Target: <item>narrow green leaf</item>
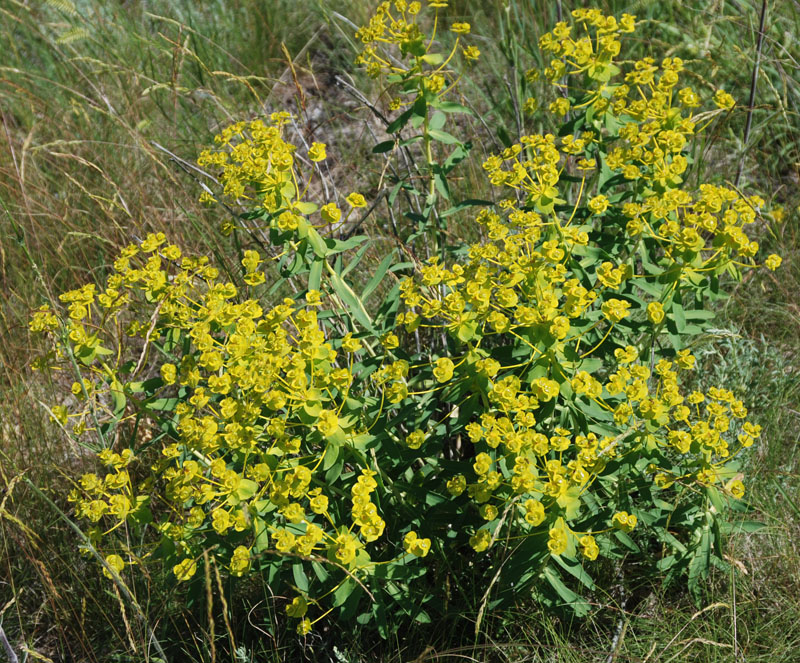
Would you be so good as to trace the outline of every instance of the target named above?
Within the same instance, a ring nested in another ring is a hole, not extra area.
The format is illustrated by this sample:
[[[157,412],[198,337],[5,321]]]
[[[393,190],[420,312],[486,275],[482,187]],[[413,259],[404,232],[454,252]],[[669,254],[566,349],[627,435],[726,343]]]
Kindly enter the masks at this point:
[[[388,140],[379,143],[375,145],[372,149],[372,153],[377,154],[389,152],[393,150],[396,144],[395,140]]]
[[[435,129],[430,129],[428,133],[430,137],[439,142],[446,144],[450,144],[454,145],[461,144],[460,140],[448,133],[444,131]]]
[[[386,255],[377,268],[371,280],[369,281],[364,290],[361,297],[362,301],[366,301],[370,295],[378,286],[385,276],[395,257],[395,251],[393,248],[390,253]]]
[[[305,573],[303,564],[300,560],[292,564],[292,573],[296,587],[303,593],[307,593],[309,589],[309,584],[308,579]]]
[[[330,280],[335,291],[348,308],[348,313],[366,330],[377,336],[377,333],[370,317],[367,313],[362,302],[345,281],[333,270],[329,268]]]
[[[309,272],[308,283],[308,290],[319,290],[320,286],[323,263],[323,259],[316,259],[312,264]]]
[[[432,106],[445,113],[463,113],[473,115],[475,114],[470,108],[454,102],[446,101],[439,101],[431,104]]]

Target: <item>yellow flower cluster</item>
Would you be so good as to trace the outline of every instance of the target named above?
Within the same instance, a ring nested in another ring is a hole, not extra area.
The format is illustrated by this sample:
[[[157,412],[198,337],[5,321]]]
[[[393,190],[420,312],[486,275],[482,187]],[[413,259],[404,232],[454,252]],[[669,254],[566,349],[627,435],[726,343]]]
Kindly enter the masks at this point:
[[[573,27],[563,22],[540,39],[540,47],[554,56],[544,75],[558,86],[564,77],[585,77],[576,84],[587,92],[574,107],[564,98],[557,99],[555,113],[590,107],[596,121],[579,136],[569,134],[560,139],[560,156],[555,148],[553,136],[523,138],[522,145],[536,144],[538,159],[512,160],[522,149],[489,160],[485,165],[493,183],[515,187],[528,195],[527,203],[543,206],[555,197],[559,174],[571,164],[579,174],[598,167],[598,142],[603,140],[603,166],[618,174],[641,191],[641,200],[622,205],[631,237],[655,238],[661,247],[689,279],[698,272],[720,270],[735,257],[753,258],[759,245],[748,238],[742,228],[755,220],[764,202],[759,196],[744,197],[731,188],[706,184],[694,195],[680,188],[688,163],[683,151],[698,131],[694,109],[700,105],[700,96],[690,87],[678,88],[684,65],[680,58],[666,58],[658,66],[651,57],[636,62],[619,83],[610,80],[621,71],[613,62],[620,49],[619,34],[635,30],[635,17],[625,14],[619,21],[592,8],[572,11],[580,35],[573,35]],[[730,95],[719,89],[713,99],[719,109],[729,109],[735,104]],[[600,127],[604,116],[618,127],[614,136]],[[607,206],[588,203],[593,214],[602,214]],[[547,151],[538,145],[547,140]],[[511,159],[511,167],[501,165]]]
[[[634,502],[608,503],[614,470],[626,459],[649,459],[635,470],[661,490],[677,485],[742,497],[746,488],[728,462],[761,435],[741,401],[722,387],[685,393],[680,378],[696,364],[687,348],[656,357],[652,339],[674,317],[682,286],[737,264],[752,265],[758,247],[743,230],[756,219],[764,201],[721,186],[701,185],[696,193],[682,190],[686,145],[696,132],[697,93],[678,86],[682,61],[641,59],[624,74],[616,63],[622,34],[635,30],[634,16],[611,17],[583,8],[540,40],[542,49],[554,57],[543,74],[556,84],[581,75],[582,99],[559,98],[550,109],[557,114],[590,109],[574,135],[529,135],[482,164],[489,182],[510,194],[495,210],[484,209],[475,218],[483,239],[469,247],[465,259],[449,264],[435,256],[399,285],[402,313],[365,344],[350,331],[325,322],[326,295],[319,273],[302,300],[286,299],[268,309],[248,290],[266,283],[262,256],[254,250],[243,251],[242,289],[222,278],[206,258],[187,257],[160,232],[122,250],[103,289],[90,285],[62,294],[63,316],[45,306],[31,314],[30,329],[54,336],[56,349],[48,359],[86,367],[71,389],[80,410],[52,407],[53,418],[79,435],[97,426],[97,411],[124,418],[128,401],[160,424],[164,436],[155,457],[128,449],[97,454],[107,471],[82,475],[69,496],[78,515],[97,525],[111,522],[106,534],[145,514],[152,494],[159,499],[155,526],[177,551],[170,563],[178,581],[193,579],[207,536],[229,542],[218,554],[233,576],[245,576],[264,554],[327,561],[352,573],[428,556],[433,542],[420,536],[428,512],[393,521],[383,497],[419,478],[416,461],[438,457],[442,427],[431,420],[430,399],[471,407],[457,432],[474,446],[462,459],[431,471],[442,491],[475,518],[465,537],[477,553],[490,549],[504,525],[525,536],[541,537],[543,554],[596,560],[606,531],[622,537],[648,519]],[[303,199],[308,186],[296,161],[296,148],[282,137],[288,114],[276,113],[269,120],[234,124],[217,135],[218,149],[203,151],[197,162],[220,171],[225,196],[257,207],[273,229],[309,240],[321,266],[332,269],[310,218],[319,213],[317,228],[348,219],[334,202],[320,207]],[[421,2],[385,2],[358,36],[366,46],[359,59],[371,74],[420,76],[420,93],[445,89],[446,68],[470,25],[453,23],[456,44],[448,58],[429,52],[438,22],[430,39],[418,27]],[[418,331],[449,337],[448,349],[408,362],[401,337]],[[286,608],[303,635],[312,628],[307,609],[318,602],[303,589]],[[616,223],[625,250],[599,251],[594,239]],[[415,61],[408,70],[377,53],[380,44],[394,45]],[[595,184],[594,170],[636,192],[631,199]],[[311,163],[327,159],[326,145],[313,142],[306,155]],[[416,406],[429,413],[412,422],[391,418]],[[150,462],[150,476],[137,484],[130,465]],[[120,573],[127,562],[116,552],[105,557],[109,568]],[[586,525],[584,515],[593,508],[602,510],[601,527]],[[363,195],[350,193],[347,214],[368,204]],[[720,91],[714,97],[720,113],[735,104]],[[635,253],[645,243],[652,262],[647,264]],[[138,361],[127,361],[127,345],[136,346]],[[764,266],[775,270],[781,258],[770,255]],[[388,429],[371,432],[380,420]]]
[[[244,198],[252,199],[263,195],[264,207],[270,211],[289,206],[297,195],[293,173],[295,148],[283,140],[281,128],[290,118],[289,113],[281,112],[272,114],[269,125],[260,120],[236,123],[225,128],[214,140],[221,148],[214,150],[204,150],[198,157],[198,164],[203,167],[209,166],[223,170],[221,178],[225,195],[234,199]]]
[[[457,37],[449,55],[445,56],[430,50],[436,41],[436,34],[440,18],[437,10],[448,5],[444,2],[429,3],[428,7],[436,12],[431,36],[426,34],[419,21],[424,12],[421,2],[408,2],[404,0],[396,0],[392,2],[382,2],[367,24],[357,31],[356,36],[365,46],[356,60],[356,64],[364,66],[369,76],[376,78],[383,75],[417,78],[422,90],[435,94],[442,92],[448,84],[449,73],[447,66],[459,51],[466,62],[478,60],[480,53],[475,45],[461,46],[461,37],[470,33],[470,24],[462,22],[453,23],[449,30]],[[401,56],[400,60],[392,53],[384,53],[386,47],[397,47]],[[403,59],[413,58],[411,65],[404,64]]]
[[[631,279],[655,279],[672,271],[675,284],[743,258],[751,261],[758,248],[741,227],[754,221],[764,201],[757,197],[745,198],[732,189],[704,184],[695,195],[679,189],[687,162],[682,153],[695,128],[690,112],[696,96],[688,87],[673,95],[683,64],[675,57],[657,66],[650,60],[637,61],[621,86],[606,83],[621,70],[612,62],[619,51],[619,34],[634,30],[634,17],[625,15],[619,22],[592,9],[572,12],[584,35],[575,38],[566,22],[542,38],[541,47],[556,56],[545,75],[552,80],[584,73],[597,84],[582,105],[614,117],[621,127],[617,138],[599,124],[577,136],[531,135],[483,163],[491,183],[523,194],[501,202],[502,215],[485,209],[476,218],[488,240],[470,246],[468,262],[444,266],[435,256],[400,286],[406,309],[397,320],[409,331],[442,328],[467,347],[460,357],[434,359],[430,367],[435,380],[446,388],[466,382],[485,399],[485,412],[466,428],[473,443],[488,448],[475,456],[473,484],[460,475],[450,478],[446,488],[455,498],[466,490],[484,519],[491,521],[512,498],[523,497],[525,521],[534,528],[563,514],[568,522],[577,515],[583,499],[611,459],[656,445],[675,455],[685,471],[678,476],[653,469],[653,480],[662,488],[677,481],[707,485],[721,481],[725,460],[750,442],[746,433],[733,453],[724,437],[734,420],[747,416],[743,405],[729,392],[717,389],[687,397],[679,389],[678,373],[695,367],[689,350],[681,350],[673,361],[661,360],[653,367],[638,362],[639,351],[618,338],[617,366],[600,379],[602,363],[590,357],[618,324],[637,312],[629,300],[609,295],[628,292]],[[590,214],[582,223],[573,222],[591,169],[597,167],[600,143],[621,142],[607,152],[604,165],[631,180],[642,180],[640,201],[622,204],[631,244],[643,236],[657,240],[667,261],[661,273],[636,273],[638,262],[602,262],[589,280],[571,266],[589,254],[589,236],[612,207],[608,196],[598,193],[585,204]],[[546,402],[590,402],[609,414],[621,435],[587,434],[539,421]],[[576,164],[581,180],[579,197],[568,219],[556,211],[565,170]],[[488,349],[507,342],[528,347],[527,356],[505,365]],[[566,524],[551,529],[550,551],[565,551],[571,532]],[[646,318],[654,328],[666,319],[662,300],[646,305]],[[604,325],[608,328],[599,345],[583,351],[583,337]],[[578,543],[588,560],[597,557],[597,546],[587,533]],[[481,529],[470,540],[475,550],[486,550],[492,538]],[[627,530],[634,528],[637,516],[619,513],[612,524]],[[739,484],[725,487],[730,496],[742,497]],[[671,296],[674,285],[665,290],[665,302]]]
[[[251,207],[255,204],[266,213],[270,226],[284,232],[293,232],[302,239],[315,234],[314,228],[323,228],[345,223],[353,209],[367,206],[362,194],[354,192],[345,197],[350,209],[346,214],[333,201],[322,206],[304,200],[304,195],[308,191],[310,175],[303,172],[296,155],[297,148],[283,138],[284,127],[292,116],[284,111],[271,114],[268,122],[258,119],[248,122],[238,122],[223,129],[214,139],[219,147],[202,151],[197,160],[198,164],[218,172],[223,188],[223,195],[232,201],[245,204]],[[254,251],[247,251],[243,263],[247,269],[246,281],[251,285],[263,284],[263,277],[257,270],[260,259]],[[308,149],[307,157],[312,163],[327,159],[326,144],[315,142]],[[233,228],[229,224],[224,226],[225,231]]]
[[[343,564],[351,563],[360,540],[371,542],[380,537],[385,526],[369,496],[375,487],[374,472],[365,468],[353,488],[352,520],[361,537],[329,529],[328,497],[311,485],[317,459],[358,434],[356,418],[341,411],[353,378],[348,369],[336,367],[338,354],[326,337],[313,307],[300,308],[290,299],[266,312],[252,298],[234,303],[238,293],[234,284],[218,281],[218,272],[203,259],[184,258],[178,265],[179,250],[152,234],[141,247],[129,246],[117,262],[104,294],[87,287],[61,296],[69,305],[66,332],[75,349],[87,341],[86,328],[98,330],[118,309],[120,299],[144,299],[158,307],[157,324],[151,340],[161,345],[179,329],[191,340],[191,350],[160,368],[165,390],[179,388],[185,395],[175,409],[179,441],[166,445],[153,468],[163,485],[163,494],[174,516],[161,529],[189,554],[194,535],[209,526],[221,536],[232,530],[257,534],[259,525],[272,532],[278,550],[306,555],[328,546]],[[120,524],[142,503],[126,467],[135,459],[130,449],[117,454],[106,450],[98,458],[111,469],[104,477],[86,473],[72,496],[79,515],[95,522],[108,515]],[[93,377],[83,380],[95,408],[110,391],[136,393],[137,383],[109,386],[109,377],[122,375],[118,366],[108,366],[103,355],[85,363]],[[251,561],[248,547],[234,549],[229,568],[238,576],[246,572]],[[45,307],[34,314],[32,325],[43,330],[53,330],[55,314]],[[190,559],[176,567],[178,577],[191,578],[194,567]],[[127,333],[145,336],[148,331],[133,323]],[[269,523],[252,517],[274,509]],[[245,259],[255,264],[261,259],[249,252]],[[102,347],[96,331],[92,348]]]

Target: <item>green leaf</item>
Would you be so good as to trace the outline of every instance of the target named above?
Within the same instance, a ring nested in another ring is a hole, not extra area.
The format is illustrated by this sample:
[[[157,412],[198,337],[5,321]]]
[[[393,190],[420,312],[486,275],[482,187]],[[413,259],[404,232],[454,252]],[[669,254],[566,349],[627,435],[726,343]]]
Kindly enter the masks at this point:
[[[362,235],[358,235],[345,240],[339,240],[332,238],[327,238],[324,240],[328,250],[327,255],[329,256],[353,249],[365,242],[369,237]]]
[[[311,265],[308,278],[308,290],[319,290],[320,286],[323,263],[323,259],[316,259]]]
[[[577,579],[590,590],[593,591],[597,588],[592,578],[579,561],[569,560],[560,555],[552,557],[562,568]]]
[[[145,409],[157,411],[173,411],[179,402],[180,402],[178,398],[170,397],[172,398],[161,398],[150,401],[143,404]]]
[[[401,141],[398,143],[399,147],[405,147],[423,140],[423,134],[417,134]]]
[[[443,174],[439,172],[434,172],[434,180],[436,188],[439,192],[444,200],[449,200],[450,198],[449,186],[446,178]]]
[[[456,335],[459,340],[465,343],[473,340],[476,336],[479,325],[479,320],[466,320],[457,326],[456,331]]]
[[[348,307],[348,313],[365,329],[377,336],[378,334],[373,325],[371,318],[367,313],[361,301],[346,282],[336,272],[331,270],[330,273],[330,280],[333,287],[337,294]]]
[[[318,205],[314,203],[305,201],[300,201],[294,204],[294,208],[302,214],[307,215],[314,213],[318,209]]]
[[[704,526],[699,545],[695,553],[689,564],[688,573],[688,583],[689,589],[696,602],[699,604],[701,598],[699,580],[707,576],[710,565],[711,549],[711,540],[710,529]]]
[[[615,538],[616,538],[627,548],[633,552],[641,552],[638,546],[628,534],[617,529],[614,533]]]
[[[257,491],[259,486],[257,482],[247,479],[241,479],[236,491],[236,495],[241,501],[247,500],[254,496]]]
[[[409,108],[400,115],[387,126],[386,131],[389,135],[390,134],[396,133],[405,127],[412,115],[414,109]]]
[[[305,573],[303,564],[300,560],[292,564],[292,574],[296,586],[302,593],[308,593],[309,585],[308,579]]]
[[[435,112],[431,117],[428,125],[430,129],[438,130],[443,128],[446,121],[446,116],[440,112]]]
[[[364,289],[361,296],[361,301],[366,301],[371,293],[377,288],[385,276],[395,257],[395,251],[393,248],[390,253],[386,255],[377,268],[373,276],[367,284]]]
[[[325,483],[331,485],[335,484],[341,473],[344,466],[344,458],[339,452],[339,447],[335,445],[336,451],[336,457],[324,475]]]
[[[148,496],[141,495],[136,497],[136,501],[134,507],[128,517],[129,522],[135,523],[141,525],[150,524],[153,520],[153,516],[149,507],[150,497]]]
[[[438,101],[431,104],[432,106],[445,113],[464,113],[474,115],[474,113],[470,108],[454,102],[448,101]]]
[[[683,308],[679,303],[673,302],[670,314],[668,317],[674,320],[677,333],[681,334],[685,332],[686,326],[686,319]]]
[[[546,566],[543,571],[543,575],[550,585],[556,592],[575,612],[579,616],[585,616],[590,610],[590,606],[578,595],[567,587],[561,579],[558,573],[549,566]]]
[[[745,533],[754,533],[766,527],[766,524],[756,521],[739,521],[741,522],[727,523],[722,523],[721,528],[724,534]]]
[[[372,153],[377,154],[384,153],[392,151],[395,147],[396,143],[394,140],[386,140],[388,141],[383,141],[375,145],[372,149]]]
[[[442,143],[447,144],[457,145],[462,143],[457,138],[448,133],[441,130],[435,129],[429,129],[428,133],[430,137],[437,141]]]
[[[333,593],[333,605],[337,607],[341,606],[359,589],[357,583],[348,576]]]
[[[255,536],[254,549],[256,553],[260,553],[269,548],[269,537],[267,524],[262,518],[256,517],[253,520]]]
[[[328,445],[326,447],[325,456],[322,465],[322,471],[326,472],[335,464],[339,457],[341,445],[329,441]],[[326,475],[326,483],[331,483],[327,479]]]
[[[337,268],[336,271],[341,274],[342,278],[343,278],[359,264],[370,247],[370,244],[363,244],[359,249],[351,262],[342,270],[340,264]]]
[[[451,207],[440,214],[440,218],[445,218],[468,208],[478,206],[489,206],[493,204],[491,201],[478,199],[468,199],[460,202]]]
[[[722,497],[719,492],[715,487],[711,486],[706,486],[706,493],[714,507],[718,513],[723,513],[726,509]]]
[[[422,56],[421,59],[422,61],[433,66],[436,66],[440,64],[444,61],[443,55],[438,53],[430,53]]]
[[[316,561],[312,561],[311,565],[314,572],[319,581],[323,583],[329,579],[330,575],[324,565]]]
[[[325,241],[317,231],[309,226],[308,231],[308,240],[314,252],[318,257],[323,258],[327,257],[330,253]]]

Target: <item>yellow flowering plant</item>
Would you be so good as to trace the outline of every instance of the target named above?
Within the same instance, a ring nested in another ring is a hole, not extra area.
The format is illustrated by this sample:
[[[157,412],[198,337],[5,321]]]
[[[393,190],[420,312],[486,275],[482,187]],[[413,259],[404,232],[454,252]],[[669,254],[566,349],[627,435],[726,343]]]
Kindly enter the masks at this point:
[[[690,346],[714,318],[708,302],[721,297],[720,276],[756,266],[757,245],[744,231],[760,214],[764,201],[722,185],[687,186],[691,144],[702,126],[732,108],[728,94],[715,94],[716,109],[697,116],[701,95],[680,84],[683,63],[679,59],[619,61],[622,37],[635,30],[635,18],[579,9],[539,41],[552,60],[542,73],[560,90],[550,112],[565,117],[560,134],[526,135],[482,164],[499,200],[473,215],[481,239],[453,256],[438,252],[416,265],[388,253],[360,294],[347,278],[363,251],[345,266],[344,259],[367,238],[337,239],[337,231],[369,202],[359,193],[321,204],[306,199],[314,171],[303,167],[285,133],[288,114],[230,125],[198,161],[220,173],[221,197],[247,209],[227,230],[269,240],[272,246],[242,251],[240,273],[225,276],[205,258],[186,256],[162,234],[153,234],[120,254],[103,289],[89,285],[60,296],[62,306],[34,311],[30,329],[51,335],[54,346],[37,367],[67,365],[79,374],[72,390],[79,407],[52,409],[61,426],[82,438],[94,433],[101,471],[76,478],[70,498],[110,565],[119,572],[157,555],[172,571],[176,583],[200,582],[198,562],[206,552],[234,577],[261,574],[289,597],[284,612],[303,636],[334,608],[342,619],[372,620],[383,633],[401,617],[426,622],[450,600],[435,588],[477,575],[497,586],[493,607],[516,599],[534,587],[544,602],[586,613],[596,560],[650,559],[666,575],[687,573],[693,592],[712,563],[723,564],[720,529],[746,492],[738,460],[761,434],[735,393],[721,387],[694,392],[683,387],[696,365]],[[358,62],[413,98],[391,126],[398,138],[412,118],[435,140],[428,110],[455,110],[441,96],[455,78],[448,68],[470,26],[453,24],[456,44],[448,57],[433,53],[417,17],[447,3],[385,2],[359,36],[366,46]],[[436,194],[458,158],[439,168],[428,158],[433,183],[424,218],[435,218]],[[327,159],[326,145],[315,143],[307,150],[311,164]],[[268,284],[266,264],[275,263],[284,280]],[[383,57],[378,46],[398,47],[405,59]],[[461,597],[478,614],[484,609],[464,591]]]

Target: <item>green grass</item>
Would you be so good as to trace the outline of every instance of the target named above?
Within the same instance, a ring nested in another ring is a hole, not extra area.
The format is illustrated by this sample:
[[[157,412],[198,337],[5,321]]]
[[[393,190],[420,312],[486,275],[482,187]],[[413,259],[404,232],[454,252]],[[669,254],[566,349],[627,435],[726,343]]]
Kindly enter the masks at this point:
[[[118,248],[151,231],[162,230],[188,249],[234,263],[235,245],[216,231],[224,212],[198,205],[200,172],[184,170],[221,125],[288,106],[298,114],[298,126],[311,138],[328,142],[333,159],[332,175],[341,191],[370,191],[379,180],[384,162],[369,153],[382,124],[335,80],[349,69],[355,46],[346,17],[358,25],[368,13],[368,3],[235,0],[106,3],[93,0],[28,3],[0,0],[0,283],[4,295],[0,307],[0,482],[0,622],[18,651],[58,661],[139,661],[149,649],[146,623],[108,586],[59,512],[69,514],[65,485],[92,460],[50,421],[42,404],[59,403],[66,378],[48,380],[26,368],[37,350],[27,331],[26,316],[51,293],[102,278]],[[213,579],[214,606],[210,620],[201,596],[187,604],[161,577],[138,577],[130,589],[173,660],[211,661],[210,634],[214,629],[217,660],[279,661],[328,656],[343,661],[736,661],[790,661],[800,655],[800,465],[800,306],[800,248],[797,207],[800,202],[800,6],[793,0],[770,4],[751,132],[744,146],[745,108],[737,109],[697,150],[696,176],[732,183],[742,162],[742,185],[786,207],[784,223],[758,229],[759,241],[785,258],[777,274],[761,273],[732,288],[734,295],[718,313],[717,332],[698,348],[700,383],[731,385],[764,428],[763,442],[747,460],[754,519],[767,525],[760,532],[730,536],[727,551],[739,573],[713,575],[699,609],[679,587],[661,588],[658,578],[638,580],[620,594],[601,598],[604,607],[582,625],[541,613],[533,600],[513,614],[489,615],[476,639],[468,614],[385,643],[329,627],[302,646],[286,627],[267,584],[227,590],[230,633]],[[472,22],[484,60],[462,87],[483,117],[459,128],[474,139],[474,161],[462,169],[461,191],[488,193],[479,164],[483,157],[520,133],[551,129],[540,116],[522,117],[517,110],[526,95],[547,97],[543,87],[525,88],[520,74],[541,63],[534,44],[556,22],[556,2],[454,0],[447,12]],[[596,3],[610,13],[633,12],[644,22],[631,56],[684,57],[699,89],[722,85],[745,107],[750,93],[760,2],[614,1]],[[393,241],[378,213],[364,227],[377,240]],[[454,240],[467,238],[466,217],[454,216],[450,228]],[[377,90],[357,74],[351,83],[373,100]],[[58,509],[46,505],[27,481],[51,497]],[[370,257],[357,278],[369,278]],[[232,641],[242,655],[231,660]]]

